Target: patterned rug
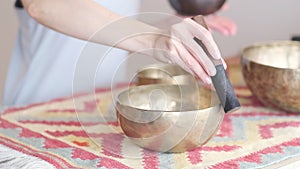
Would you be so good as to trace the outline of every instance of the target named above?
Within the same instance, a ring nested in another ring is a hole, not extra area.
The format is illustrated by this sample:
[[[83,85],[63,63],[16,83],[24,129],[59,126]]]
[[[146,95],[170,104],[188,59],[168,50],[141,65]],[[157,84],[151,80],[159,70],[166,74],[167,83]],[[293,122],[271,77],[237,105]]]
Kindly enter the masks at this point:
[[[85,94],[76,96],[75,99],[71,98],[59,99],[44,103],[18,108],[10,108],[0,115],[0,144],[10,149],[30,156],[51,164],[57,168],[113,168],[117,169],[134,168],[154,169],[171,168],[215,168],[219,169],[230,168],[261,168],[271,166],[291,158],[300,157],[300,115],[267,108],[260,104],[244,84],[240,83],[234,87],[242,105],[241,109],[233,113],[226,114],[218,132],[208,143],[191,151],[180,153],[158,153],[145,150],[131,143],[129,139],[124,136],[116,120],[112,102],[115,93],[111,93],[110,90],[101,89],[96,91],[95,95]],[[233,71],[229,75],[233,77]],[[94,113],[98,113],[97,118]]]

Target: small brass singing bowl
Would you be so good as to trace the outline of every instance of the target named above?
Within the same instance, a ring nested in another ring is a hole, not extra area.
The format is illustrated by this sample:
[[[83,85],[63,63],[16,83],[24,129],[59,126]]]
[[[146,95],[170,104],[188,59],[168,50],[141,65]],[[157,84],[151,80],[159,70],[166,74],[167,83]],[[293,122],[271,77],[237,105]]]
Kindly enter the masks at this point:
[[[137,85],[159,84],[187,84],[192,81],[195,81],[194,77],[183,69],[177,65],[171,64],[153,64],[137,71]]]
[[[119,123],[125,135],[134,143],[146,149],[162,152],[181,152],[191,150],[206,143],[212,138],[219,128],[224,116],[219,100],[214,92],[205,88],[200,86],[161,84],[155,84],[153,85],[149,85],[135,86],[120,93],[117,98],[116,105],[117,115]]]
[[[300,42],[292,41],[275,41],[273,42],[268,42],[255,44],[247,47],[243,50],[243,54],[241,58],[242,70],[243,76],[246,83],[253,94],[262,103],[266,106],[275,108],[283,110],[290,112],[300,112]]]

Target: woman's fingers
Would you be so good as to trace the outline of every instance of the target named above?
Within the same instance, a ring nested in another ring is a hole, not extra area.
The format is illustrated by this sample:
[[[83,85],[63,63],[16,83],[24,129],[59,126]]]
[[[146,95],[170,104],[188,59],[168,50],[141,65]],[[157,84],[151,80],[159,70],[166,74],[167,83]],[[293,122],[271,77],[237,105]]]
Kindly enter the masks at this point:
[[[227,65],[224,59],[222,57],[221,59],[222,63],[225,70],[227,69]]]
[[[200,45],[194,40],[194,37],[186,27],[185,25],[177,25],[173,27],[173,32],[172,32],[174,36],[179,37],[179,38],[182,43],[183,47],[185,47],[192,57],[193,58],[187,57],[184,55],[180,55],[185,62],[190,66],[197,64],[201,64],[201,66],[205,69],[206,73],[207,74],[211,76],[215,75],[216,71],[216,70],[212,62]]]
[[[182,43],[178,42],[173,42],[173,43],[178,50],[178,56],[180,56],[180,60],[182,60],[177,62],[182,63],[183,63],[185,68],[186,66],[192,73],[193,74],[200,78],[203,81],[208,84],[211,84],[211,78],[203,68],[207,66],[207,64],[201,63],[199,63],[190,51],[186,49],[184,45]],[[213,69],[215,69],[214,66]]]
[[[215,42],[210,32],[205,28],[191,19],[186,19],[183,21],[186,25],[186,26],[194,37],[198,38],[202,42],[206,49],[209,53],[214,59],[220,59],[221,57],[221,55],[216,43]]]

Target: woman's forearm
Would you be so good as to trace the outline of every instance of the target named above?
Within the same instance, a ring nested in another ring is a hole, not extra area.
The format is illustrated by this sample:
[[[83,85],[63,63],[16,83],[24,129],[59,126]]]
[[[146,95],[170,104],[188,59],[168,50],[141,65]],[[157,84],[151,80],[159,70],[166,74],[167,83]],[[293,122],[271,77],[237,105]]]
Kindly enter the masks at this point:
[[[121,16],[113,12],[91,0],[22,0],[24,6],[28,13],[32,17],[38,22],[52,29],[67,35],[84,40],[88,40],[105,45],[115,46],[130,51],[135,51],[142,48],[152,48],[156,33],[160,33],[159,29],[133,19],[125,19]],[[151,33],[143,36],[136,36],[133,38],[128,38],[129,36],[143,33]],[[124,40],[116,45],[115,43],[122,39]]]

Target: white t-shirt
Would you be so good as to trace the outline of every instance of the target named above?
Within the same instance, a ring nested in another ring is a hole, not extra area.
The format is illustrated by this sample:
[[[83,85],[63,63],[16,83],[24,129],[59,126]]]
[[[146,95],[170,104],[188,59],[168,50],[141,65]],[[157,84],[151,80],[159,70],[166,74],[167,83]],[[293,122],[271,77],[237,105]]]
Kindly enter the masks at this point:
[[[64,35],[49,29],[39,24],[29,16],[24,9],[16,9],[19,20],[19,28],[17,37],[9,68],[4,91],[3,105],[7,106],[16,105],[23,105],[50,100],[55,98],[71,96],[73,84],[74,74],[77,62],[81,53],[85,48],[87,42]],[[83,61],[87,69],[87,72],[82,71],[78,73],[85,74],[95,71],[89,71],[89,64],[101,61],[102,68],[96,70],[97,74],[87,76],[95,76],[95,80],[96,86],[110,86],[112,81],[116,83],[125,79],[121,79],[126,72],[124,62],[124,58],[128,53],[118,49],[114,49],[109,52],[109,56],[101,60],[104,56],[98,56],[103,54],[110,48],[97,44],[97,49],[95,52],[89,51],[91,53],[98,53],[97,57],[88,57],[92,60]],[[124,1],[114,0],[96,0],[102,5],[122,15],[129,15],[136,14],[139,8],[140,0],[128,0]],[[84,91],[91,87],[91,84],[86,84],[84,79],[77,83],[77,91]],[[117,68],[117,76],[113,76]]]

